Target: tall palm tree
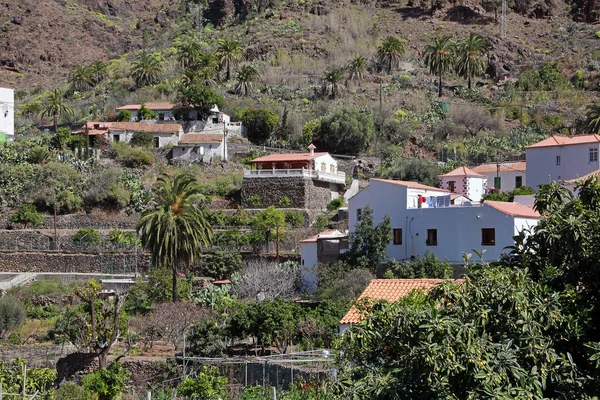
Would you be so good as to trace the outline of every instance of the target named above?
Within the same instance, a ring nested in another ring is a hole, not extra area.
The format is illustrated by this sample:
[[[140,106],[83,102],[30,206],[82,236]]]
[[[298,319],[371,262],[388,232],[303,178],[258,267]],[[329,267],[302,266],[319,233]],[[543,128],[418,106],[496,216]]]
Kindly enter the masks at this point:
[[[194,40],[189,39],[183,42],[177,46],[177,57],[179,62],[184,69],[193,68],[198,64],[200,54],[202,53],[202,49],[200,43]]]
[[[222,67],[226,68],[226,80],[230,80],[231,76],[231,67],[237,63],[242,57],[242,50],[241,46],[239,42],[235,40],[225,39],[219,39],[217,43],[216,55]]]
[[[442,83],[443,74],[451,70],[455,59],[455,44],[448,35],[442,35],[434,38],[425,48],[425,63],[430,72],[431,73],[439,76],[438,97],[442,96]]]
[[[483,37],[471,31],[469,37],[459,42],[457,46],[457,53],[456,70],[459,75],[460,76],[468,80],[468,88],[471,88],[472,77],[482,74],[485,69],[485,62],[483,55],[488,49],[487,43]]]
[[[53,117],[54,131],[57,132],[58,118],[59,116],[70,115],[74,115],[74,110],[66,104],[64,94],[61,90],[57,88],[51,92],[48,93],[46,97],[45,102],[42,107],[41,114],[43,116]]]
[[[107,64],[101,61],[94,61],[89,65],[87,69],[90,76],[91,82],[96,85],[105,80],[108,76],[108,68]]]
[[[332,100],[336,98],[336,96],[343,92],[347,88],[342,84],[343,76],[343,71],[339,69],[329,69],[324,72],[323,79],[323,84],[322,89],[323,95],[327,97]]]
[[[189,87],[197,84],[209,87],[215,87],[217,83],[216,82],[215,77],[216,73],[214,69],[206,68],[202,68],[197,70],[191,69],[185,70],[184,74],[181,79],[181,84],[185,87]]]
[[[92,86],[93,82],[91,77],[90,72],[87,67],[81,66],[77,66],[72,68],[68,76],[68,82],[72,91],[82,91],[89,90]]]
[[[235,92],[241,96],[245,96],[249,94],[252,90],[254,85],[254,81],[260,76],[258,71],[250,65],[243,65],[236,75],[237,82],[235,86]]]
[[[405,53],[405,45],[406,41],[393,36],[387,36],[383,41],[377,48],[377,54],[380,64],[386,66],[388,73],[391,73],[393,66],[397,64],[399,60],[401,55]]]
[[[355,79],[359,81],[359,85],[363,79],[365,73],[367,69],[367,59],[363,56],[357,56],[351,59],[346,68],[350,81]]]
[[[594,133],[600,133],[600,102],[592,104],[587,107],[587,113],[586,113],[584,125],[588,128]]]
[[[154,265],[171,266],[173,274],[172,297],[175,302],[179,300],[177,280],[178,276],[178,265],[181,261],[186,267],[198,260],[201,254],[203,246],[211,245],[212,229],[201,206],[204,197],[201,193],[201,189],[194,177],[184,173],[179,173],[173,178],[165,174],[159,177],[154,197],[154,207],[143,212],[136,229],[140,233],[143,245],[151,252]]]
[[[150,85],[158,82],[163,71],[162,61],[155,54],[142,54],[133,63],[131,71],[131,74],[138,86]]]

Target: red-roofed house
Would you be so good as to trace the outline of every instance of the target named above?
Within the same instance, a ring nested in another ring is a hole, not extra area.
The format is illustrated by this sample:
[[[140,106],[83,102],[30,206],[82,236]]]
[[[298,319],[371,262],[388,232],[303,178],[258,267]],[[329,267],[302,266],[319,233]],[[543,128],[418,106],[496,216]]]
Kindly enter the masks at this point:
[[[439,176],[440,180],[440,187],[448,190],[452,193],[461,194],[475,202],[479,202],[485,192],[487,185],[487,178],[484,176],[464,166],[461,166],[445,174]]]
[[[292,203],[294,207],[304,207],[322,209],[331,201],[339,196],[340,192],[344,189],[346,181],[345,173],[338,170],[337,161],[329,153],[321,152],[315,152],[315,146],[310,144],[308,153],[295,153],[273,154],[257,158],[251,161],[252,169],[244,170],[244,181],[242,187],[242,203],[249,203],[250,196],[259,196],[263,206],[276,205],[283,197],[287,197]]]
[[[527,170],[526,174],[527,184],[535,188],[553,181],[565,181],[584,176],[599,169],[600,136],[596,134],[585,134],[587,135],[561,136],[553,136],[532,145],[526,147]]]
[[[181,124],[171,123],[158,124],[154,123],[130,122],[87,122],[88,135],[93,136],[103,136],[107,141],[124,142],[128,143],[136,132],[146,132],[152,134],[154,140],[153,147],[157,148],[170,144],[176,145],[183,134],[183,130]],[[72,134],[85,134],[86,125],[81,130],[72,132]]]
[[[520,187],[526,186],[526,161],[518,161],[516,162],[507,162],[482,164],[471,169],[473,171],[487,177],[488,185],[501,192],[508,192]]]
[[[204,134],[206,133],[194,134],[184,134],[179,141],[178,145],[173,148],[173,160],[191,160],[202,159],[204,162],[209,163],[216,157],[226,161],[227,157],[225,136],[222,134]]]
[[[371,179],[368,186],[349,200],[348,210],[349,220],[348,224],[350,233],[354,232],[364,210],[368,205],[373,211],[374,224],[379,224],[386,214],[391,217],[392,238],[386,250],[387,258],[393,258],[399,261],[425,256],[428,251],[455,264],[461,264],[463,260],[462,253],[485,250],[483,257],[485,261],[495,261],[500,258],[505,248],[514,244],[513,237],[522,230],[536,225],[540,218],[539,214],[530,207],[523,204],[487,201],[482,204],[478,202],[465,202],[460,205],[452,204],[451,199],[452,194],[447,190],[409,182],[379,179]]]
[[[326,230],[306,239],[300,241],[301,259],[301,269],[302,289],[313,294],[317,287],[317,263],[328,264],[335,263],[339,258],[348,248],[348,235],[337,230]]]
[[[373,279],[361,294],[358,299],[359,301],[370,302],[381,301],[396,302],[415,291],[429,292],[434,287],[446,281],[452,281],[461,284],[463,280],[425,279]],[[354,305],[350,309],[340,321],[340,332],[342,334],[352,326],[361,322],[364,316]]]

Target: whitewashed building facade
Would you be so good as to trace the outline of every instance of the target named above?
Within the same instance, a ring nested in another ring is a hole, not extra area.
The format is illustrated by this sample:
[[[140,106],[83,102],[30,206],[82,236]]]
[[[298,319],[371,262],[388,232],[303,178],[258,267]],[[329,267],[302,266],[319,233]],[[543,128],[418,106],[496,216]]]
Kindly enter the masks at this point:
[[[439,176],[440,180],[440,187],[447,190],[452,193],[460,194],[475,202],[479,202],[484,194],[486,193],[487,179],[485,176],[473,171],[465,166],[461,166],[445,174]]]
[[[519,161],[517,162],[507,162],[482,164],[478,166],[471,168],[472,171],[486,177],[488,188],[502,192],[510,192],[517,188],[527,186],[526,173],[527,165],[525,161]]]
[[[14,90],[9,88],[0,88],[0,142],[5,141],[10,141],[14,140],[14,121],[15,113]]]

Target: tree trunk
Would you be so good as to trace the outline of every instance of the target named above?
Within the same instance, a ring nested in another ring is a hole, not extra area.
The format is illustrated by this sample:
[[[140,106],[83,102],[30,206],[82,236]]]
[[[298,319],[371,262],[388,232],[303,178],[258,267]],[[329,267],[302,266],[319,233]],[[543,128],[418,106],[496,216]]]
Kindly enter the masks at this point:
[[[226,80],[229,81],[231,77],[230,65],[230,61],[228,59],[227,64],[227,69],[226,76]]]
[[[442,74],[440,71],[439,78],[438,93],[438,97],[442,97]]]
[[[468,77],[468,89],[471,89],[471,75],[469,72]]]
[[[391,55],[389,58],[388,71],[390,75],[392,71],[392,58]]]
[[[176,261],[174,266],[173,267],[173,273],[172,292],[172,296],[173,302],[177,302],[179,301],[178,288],[178,280],[177,265],[177,261]]]
[[[106,368],[108,364],[108,351],[104,351],[104,350],[99,353],[97,359],[98,357],[99,369],[101,369]]]
[[[57,129],[57,117],[58,117],[56,113],[54,114],[53,115],[54,129],[54,133],[56,133]]]

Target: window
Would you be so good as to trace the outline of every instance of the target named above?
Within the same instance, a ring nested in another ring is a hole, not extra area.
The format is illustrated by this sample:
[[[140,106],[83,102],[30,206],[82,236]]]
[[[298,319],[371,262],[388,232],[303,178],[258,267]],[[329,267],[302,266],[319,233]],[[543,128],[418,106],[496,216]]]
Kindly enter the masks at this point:
[[[498,177],[494,177],[494,187],[496,190],[500,190],[501,188],[501,177],[497,176]]]
[[[335,167],[332,163],[330,166],[330,173],[334,174],[335,172]]]
[[[393,229],[393,241],[394,245],[401,245],[402,243],[402,229],[396,228],[397,229]]]
[[[523,187],[522,186],[522,176],[516,176],[515,181],[515,188]]]
[[[449,181],[448,184],[448,188],[450,191],[450,192],[454,193],[455,191],[455,181]]]
[[[357,220],[360,221],[361,221],[362,217],[362,209],[358,208],[360,209],[357,209]]]
[[[598,148],[590,148],[589,151],[589,161],[592,162],[597,162],[598,160]]]
[[[154,137],[153,143],[153,147],[155,148],[159,148],[159,137]]]
[[[561,156],[556,156],[556,165],[559,166],[561,165]]]
[[[212,118],[212,122],[213,124],[217,124],[219,121],[218,122],[218,117],[216,118]]]
[[[120,135],[113,135],[113,141],[115,142],[119,142],[120,140]]]
[[[429,246],[437,246],[437,229],[428,229],[427,232],[427,239],[426,244]]]
[[[327,163],[323,162],[321,164],[321,170],[322,172],[326,172],[326,164]]]
[[[482,228],[482,245],[491,245],[491,246],[495,245],[495,228]]]

